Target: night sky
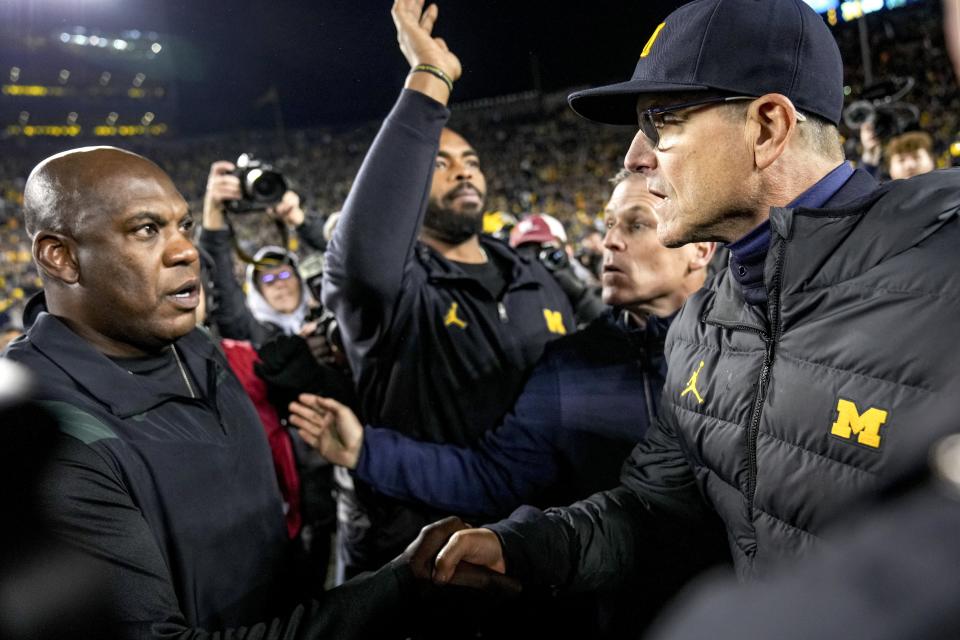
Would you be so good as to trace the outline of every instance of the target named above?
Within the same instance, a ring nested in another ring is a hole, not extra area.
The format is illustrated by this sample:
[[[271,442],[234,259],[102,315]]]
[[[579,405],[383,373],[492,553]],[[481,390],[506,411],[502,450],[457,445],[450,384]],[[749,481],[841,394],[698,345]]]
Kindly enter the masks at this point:
[[[408,68],[397,45],[388,0],[230,0],[4,0],[0,15],[10,28],[41,33],[77,25],[119,32],[128,29],[153,30],[169,37],[168,52],[174,58],[179,84],[180,128],[185,134],[272,126],[270,108],[255,109],[255,100],[275,84],[287,127],[357,122],[382,117],[393,103]],[[442,2],[435,34],[442,36],[462,61],[465,73],[455,88],[455,102],[540,88],[546,91],[627,79],[643,46],[656,24],[682,0],[563,2],[526,2],[519,0],[449,0]]]

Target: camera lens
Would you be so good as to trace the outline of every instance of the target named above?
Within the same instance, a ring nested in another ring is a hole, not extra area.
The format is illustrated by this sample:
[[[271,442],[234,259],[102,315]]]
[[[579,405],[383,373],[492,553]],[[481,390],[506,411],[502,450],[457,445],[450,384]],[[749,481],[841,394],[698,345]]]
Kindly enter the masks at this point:
[[[246,190],[254,201],[264,203],[274,203],[280,201],[286,189],[286,184],[281,174],[273,171],[268,171],[257,168],[249,171],[246,176]]]

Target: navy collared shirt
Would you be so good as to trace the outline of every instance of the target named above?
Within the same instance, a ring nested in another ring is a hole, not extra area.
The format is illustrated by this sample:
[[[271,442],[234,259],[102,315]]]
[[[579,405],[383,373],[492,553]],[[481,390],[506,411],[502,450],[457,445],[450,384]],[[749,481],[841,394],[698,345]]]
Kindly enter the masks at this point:
[[[770,222],[766,220],[737,241],[726,245],[730,252],[730,268],[731,274],[741,286],[744,298],[750,305],[766,305],[767,294],[764,278],[764,266],[770,242]],[[854,173],[852,166],[846,160],[787,205],[788,208],[820,208],[832,198]]]

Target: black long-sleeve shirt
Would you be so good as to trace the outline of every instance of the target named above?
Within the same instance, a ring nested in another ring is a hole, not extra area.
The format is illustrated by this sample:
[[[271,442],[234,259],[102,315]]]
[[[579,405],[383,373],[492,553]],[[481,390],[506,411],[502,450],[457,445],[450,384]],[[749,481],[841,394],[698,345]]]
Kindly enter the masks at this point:
[[[504,243],[482,236],[480,242],[489,257],[503,265],[507,285],[498,298],[456,263],[418,241],[427,203],[441,132],[450,112],[440,103],[416,91],[404,90],[371,146],[345,204],[326,256],[323,290],[323,304],[336,314],[357,386],[363,415],[374,425],[388,425],[405,434],[429,441],[470,446],[511,407],[530,367],[538,360],[547,342],[576,328],[568,300],[545,268],[518,255]],[[351,518],[361,529],[370,518],[369,532],[353,531],[345,538],[364,569],[374,568],[406,547],[423,525],[436,519],[436,513],[419,513],[378,496],[363,496],[366,515]]]

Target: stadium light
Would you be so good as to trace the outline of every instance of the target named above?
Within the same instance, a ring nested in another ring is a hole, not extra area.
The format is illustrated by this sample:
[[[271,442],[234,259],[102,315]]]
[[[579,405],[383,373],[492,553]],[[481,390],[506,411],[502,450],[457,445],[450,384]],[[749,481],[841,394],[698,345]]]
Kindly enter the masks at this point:
[[[113,48],[121,51],[126,49],[128,45],[126,41],[121,39],[115,39],[113,42]]]
[[[70,34],[64,32],[60,34],[60,41],[64,43],[69,43],[71,39],[71,38]]]
[[[151,51],[156,54],[160,53],[161,49],[162,51],[162,47],[159,43],[155,43],[151,45]]]

